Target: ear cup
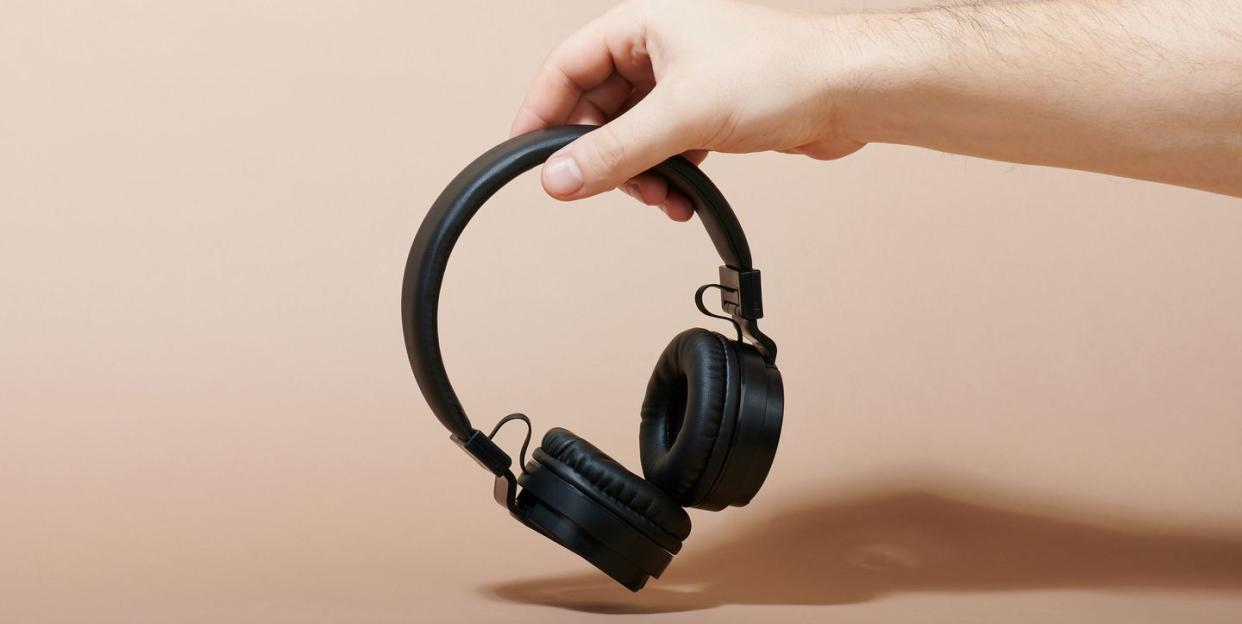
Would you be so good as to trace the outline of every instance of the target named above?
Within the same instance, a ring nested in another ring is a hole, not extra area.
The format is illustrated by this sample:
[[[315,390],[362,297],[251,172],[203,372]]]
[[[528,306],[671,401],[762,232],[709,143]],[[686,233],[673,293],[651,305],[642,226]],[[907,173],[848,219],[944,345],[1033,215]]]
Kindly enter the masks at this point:
[[[630,472],[602,451],[566,429],[554,428],[547,432],[518,480],[523,488],[518,497],[519,518],[543,534],[569,548],[632,590],[640,589],[650,576],[659,576],[691,531],[690,516],[661,490]]]
[[[730,341],[738,357],[741,383],[737,410],[731,426],[723,429],[731,432],[727,435],[721,435],[712,457],[712,465],[719,465],[715,482],[695,507],[718,510],[728,506],[745,506],[757,494],[768,474],[776,454],[783,420],[783,384],[779,370],[774,366],[769,366],[756,348],[748,344]]]
[[[648,384],[641,411],[640,448],[643,472],[646,478],[666,492],[681,505],[693,506],[715,479],[716,474],[708,474],[710,461],[725,428],[732,426],[725,414],[737,410],[738,365],[729,341],[719,334],[696,327],[683,332],[673,338],[658,359]]]
[[[682,505],[714,510],[747,504],[759,490],[771,466],[779,439],[783,413],[783,387],[778,369],[768,365],[755,347],[703,329],[690,329],[675,337],[659,358],[649,382],[641,413],[640,446],[644,476]]]
[[[688,514],[661,490],[631,472],[592,444],[563,428],[553,428],[545,434],[540,449],[536,449],[536,459],[543,455],[543,463],[558,471],[565,469],[570,471],[560,476],[586,483],[586,491],[607,507],[634,523],[639,530],[650,534],[653,540],[670,545],[686,540],[692,527]],[[545,462],[550,457],[559,461]]]

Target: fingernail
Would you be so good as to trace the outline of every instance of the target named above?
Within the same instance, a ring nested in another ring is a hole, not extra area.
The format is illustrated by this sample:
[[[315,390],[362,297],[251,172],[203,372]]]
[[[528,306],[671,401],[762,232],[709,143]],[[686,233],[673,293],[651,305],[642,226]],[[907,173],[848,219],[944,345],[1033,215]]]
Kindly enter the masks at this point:
[[[569,196],[577,192],[583,185],[582,174],[576,162],[569,156],[558,156],[548,161],[542,169],[542,178],[545,188],[551,193],[558,196]]]

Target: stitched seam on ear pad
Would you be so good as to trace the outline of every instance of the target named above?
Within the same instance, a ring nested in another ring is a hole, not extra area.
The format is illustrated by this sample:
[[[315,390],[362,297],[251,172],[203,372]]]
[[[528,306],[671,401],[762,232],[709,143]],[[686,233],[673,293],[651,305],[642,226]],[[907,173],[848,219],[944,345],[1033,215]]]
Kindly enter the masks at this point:
[[[689,518],[682,509],[651,484],[645,482],[589,443],[564,429],[554,428],[547,433],[538,452],[551,457],[582,477],[592,487],[591,494],[612,502],[620,508],[632,512],[629,516],[636,518],[677,542],[683,541],[689,534]],[[634,484],[627,483],[623,474],[633,478]],[[665,516],[680,516],[671,519]],[[646,484],[647,488],[637,484]],[[649,488],[649,492],[641,491]]]

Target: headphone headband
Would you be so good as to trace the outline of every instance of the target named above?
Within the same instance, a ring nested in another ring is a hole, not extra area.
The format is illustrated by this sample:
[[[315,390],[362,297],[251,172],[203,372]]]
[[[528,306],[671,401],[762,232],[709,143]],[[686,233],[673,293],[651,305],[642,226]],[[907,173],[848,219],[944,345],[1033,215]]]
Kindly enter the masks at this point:
[[[439,420],[459,443],[464,443],[475,433],[448,378],[443,362],[438,339],[438,303],[445,269],[454,245],[472,217],[495,192],[520,174],[537,165],[574,140],[592,130],[594,126],[564,126],[536,131],[507,140],[476,159],[452,180],[431,206],[414,240],[407,260],[402,291],[402,321],[407,352],[413,372],[425,399]],[[736,271],[752,270],[749,246],[735,215],[720,191],[694,164],[679,156],[665,161],[652,169],[689,198],[724,264]]]

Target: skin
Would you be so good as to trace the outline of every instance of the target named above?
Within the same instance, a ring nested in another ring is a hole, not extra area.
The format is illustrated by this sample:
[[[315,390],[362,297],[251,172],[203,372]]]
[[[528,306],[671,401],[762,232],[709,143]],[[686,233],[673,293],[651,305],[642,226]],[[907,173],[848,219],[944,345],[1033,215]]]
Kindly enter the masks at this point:
[[[690,202],[645,170],[678,153],[700,163],[709,151],[744,153],[774,150],[828,160],[847,156],[869,143],[904,144],[1004,161],[1063,167],[1168,183],[1242,197],[1242,4],[1233,0],[1057,0],[976,4],[884,13],[808,14],[719,0],[634,0],[617,6],[563,41],[543,64],[512,125],[514,135],[553,125],[584,123],[603,126],[553,155],[543,167],[542,184],[551,197],[570,201],[617,188],[683,222],[694,214]]]

